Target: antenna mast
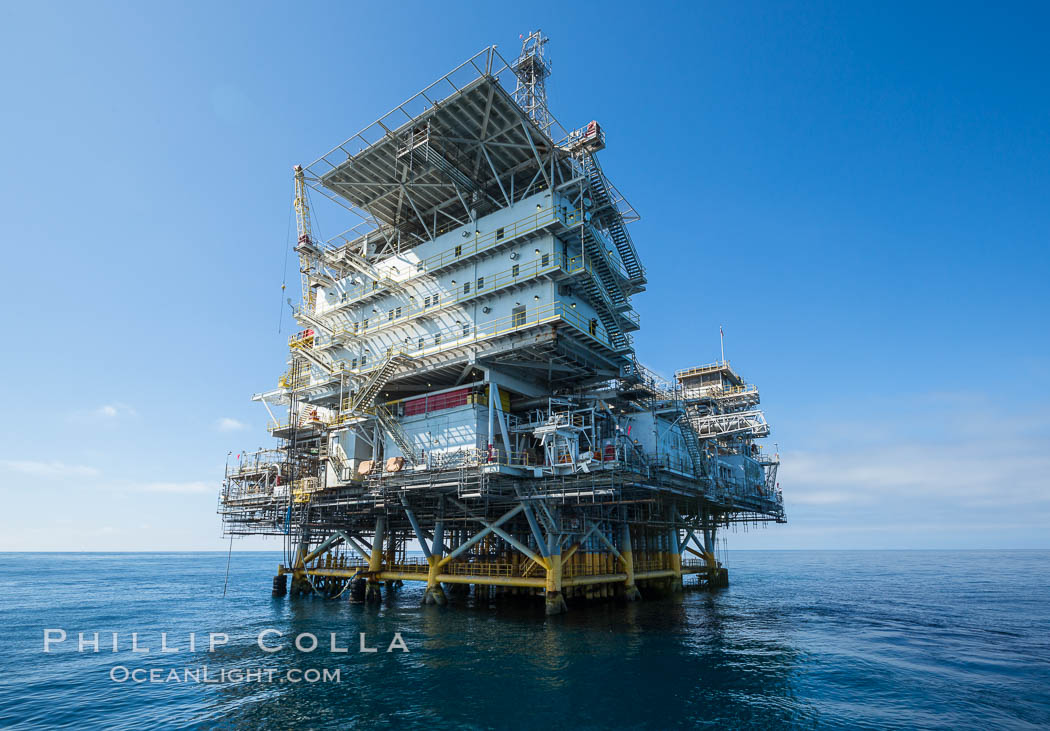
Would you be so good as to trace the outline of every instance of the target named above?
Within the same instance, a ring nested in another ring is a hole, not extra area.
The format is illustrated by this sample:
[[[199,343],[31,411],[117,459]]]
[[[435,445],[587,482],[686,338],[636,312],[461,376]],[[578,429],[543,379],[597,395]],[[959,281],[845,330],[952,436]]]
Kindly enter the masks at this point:
[[[529,117],[544,133],[548,133],[551,123],[547,105],[545,82],[551,71],[550,62],[544,55],[546,45],[550,39],[543,37],[541,30],[537,29],[526,36],[519,36],[522,40],[522,49],[514,67],[517,78],[514,99],[526,112]]]

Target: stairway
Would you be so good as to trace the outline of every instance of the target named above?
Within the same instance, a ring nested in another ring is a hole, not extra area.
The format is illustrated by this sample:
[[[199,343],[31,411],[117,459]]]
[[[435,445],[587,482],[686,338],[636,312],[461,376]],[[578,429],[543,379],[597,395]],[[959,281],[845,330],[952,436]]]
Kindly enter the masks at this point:
[[[620,214],[610,194],[608,182],[595,156],[587,155],[585,162],[585,168],[595,206],[595,216],[600,214],[606,209],[610,209],[602,217],[623,263],[631,283],[639,286],[644,285],[646,281],[644,268],[641,264],[633,243]]]
[[[401,451],[407,462],[414,466],[420,464],[421,460],[420,456],[416,451],[410,439],[395,417],[382,405],[376,405],[375,414],[380,425],[390,436]]]
[[[300,347],[293,350],[294,354],[314,365],[315,365],[329,375],[333,375],[336,370],[336,366],[326,357],[315,351],[312,348]]]
[[[704,475],[703,464],[703,457],[697,434],[691,422],[688,418],[682,418],[679,422],[681,434],[692,463],[694,473],[697,477]]]
[[[409,357],[403,354],[397,353],[387,358],[381,367],[377,369],[365,385],[352,396],[347,411],[353,414],[371,405],[375,398],[386,384],[399,366],[408,361]]]
[[[582,243],[592,273],[600,282],[611,305],[618,308],[629,307],[629,303],[613,269],[614,265],[610,260],[605,245],[597,231],[588,224],[581,229]]]
[[[329,450],[328,439],[323,439],[319,446],[319,458],[322,462],[326,459],[330,461],[335,469],[340,482],[344,482],[350,479],[349,471],[350,465],[346,454],[341,445],[336,441]]]
[[[302,324],[308,324],[324,332],[329,336],[333,335],[333,328],[312,314],[308,313],[305,309],[300,307],[295,310],[294,316]]]
[[[582,287],[589,300],[593,303],[611,343],[617,350],[628,349],[632,344],[631,338],[625,333],[621,313],[625,309],[630,309],[630,304],[611,269],[603,246],[596,233],[586,225],[582,230],[584,249],[591,265],[582,280]]]

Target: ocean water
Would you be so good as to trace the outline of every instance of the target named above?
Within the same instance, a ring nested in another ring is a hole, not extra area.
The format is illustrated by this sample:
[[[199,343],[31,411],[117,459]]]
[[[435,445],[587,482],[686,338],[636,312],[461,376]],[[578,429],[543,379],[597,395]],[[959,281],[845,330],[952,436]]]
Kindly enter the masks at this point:
[[[279,553],[233,554],[227,597],[222,597],[227,556],[215,553],[102,554],[4,554],[0,580],[0,726],[7,728],[441,728],[894,728],[1050,728],[1050,551],[738,552],[728,554],[731,587],[714,593],[687,591],[680,598],[574,608],[565,616],[544,618],[541,604],[493,608],[464,600],[452,608],[420,607],[420,585],[408,584],[374,607],[320,599],[272,599],[269,592]],[[78,632],[100,633],[100,652],[78,651]],[[318,650],[300,653],[291,643],[302,632],[318,637]],[[43,653],[44,629],[64,629],[68,639]],[[256,636],[268,628],[267,643],[287,645],[273,654],[261,651]],[[208,652],[208,633],[226,633],[230,641]],[[209,682],[197,682],[185,672],[207,666]],[[385,651],[399,632],[408,650]],[[251,679],[223,677],[223,671],[258,672]],[[161,632],[178,652],[160,654]],[[130,651],[133,631],[149,653]],[[375,653],[359,652],[361,632]],[[292,682],[313,670],[321,680]],[[346,653],[331,652],[331,633]],[[187,648],[191,631],[197,637],[194,653]],[[112,652],[112,632],[118,632],[118,652]]]

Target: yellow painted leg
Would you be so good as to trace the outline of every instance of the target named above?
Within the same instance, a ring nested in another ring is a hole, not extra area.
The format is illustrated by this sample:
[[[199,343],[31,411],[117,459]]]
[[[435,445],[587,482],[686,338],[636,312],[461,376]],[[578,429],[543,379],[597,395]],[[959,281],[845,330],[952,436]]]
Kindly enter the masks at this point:
[[[550,555],[548,559],[550,566],[546,573],[545,593],[546,601],[546,615],[553,615],[567,612],[567,607],[562,592],[562,558],[560,553]]]

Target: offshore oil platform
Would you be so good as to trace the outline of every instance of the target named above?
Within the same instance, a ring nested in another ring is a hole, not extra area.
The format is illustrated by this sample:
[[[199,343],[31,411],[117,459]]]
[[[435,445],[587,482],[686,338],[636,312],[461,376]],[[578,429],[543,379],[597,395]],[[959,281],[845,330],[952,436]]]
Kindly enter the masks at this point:
[[[757,391],[725,360],[679,371],[667,382],[637,362],[631,334],[641,326],[631,300],[648,282],[627,225],[639,216],[608,179],[597,159],[606,139],[596,121],[570,133],[548,111],[544,84],[551,70],[540,31],[523,38],[521,54],[511,63],[490,46],[310,165],[294,168],[294,184],[302,299],[293,312],[301,330],[290,338],[288,368],[274,389],[252,397],[265,406],[278,447],[246,455],[226,473],[219,506],[225,536],[279,536],[286,552],[273,583],[274,596],[306,594],[378,601],[384,590],[408,581],[425,582],[424,603],[445,604],[449,593],[474,591],[479,598],[543,597],[548,614],[565,612],[567,600],[624,598],[680,591],[686,576],[708,589],[726,585],[728,574],[715,553],[718,531],[736,523],[785,522],[776,457],[755,441],[769,434]],[[326,242],[315,238],[311,222],[311,191],[356,214],[359,223]]]

